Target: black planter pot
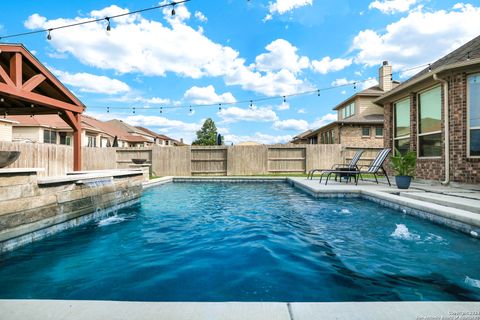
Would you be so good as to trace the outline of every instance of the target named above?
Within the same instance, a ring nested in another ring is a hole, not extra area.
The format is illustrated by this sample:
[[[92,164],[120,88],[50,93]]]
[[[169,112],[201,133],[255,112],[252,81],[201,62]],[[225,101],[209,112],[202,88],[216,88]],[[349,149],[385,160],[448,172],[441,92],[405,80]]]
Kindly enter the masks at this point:
[[[410,176],[395,176],[396,184],[399,189],[408,189],[411,183],[412,177]]]

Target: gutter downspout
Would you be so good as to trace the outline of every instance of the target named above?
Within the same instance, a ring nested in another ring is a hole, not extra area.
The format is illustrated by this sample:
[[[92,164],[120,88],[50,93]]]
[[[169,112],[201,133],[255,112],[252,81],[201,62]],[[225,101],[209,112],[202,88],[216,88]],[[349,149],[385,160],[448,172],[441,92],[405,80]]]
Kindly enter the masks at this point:
[[[440,183],[443,185],[448,185],[450,181],[450,150],[449,121],[449,105],[448,82],[445,80],[438,77],[437,73],[433,73],[433,79],[442,83],[443,87],[444,97],[443,101],[444,107],[444,123],[445,145],[445,180]]]

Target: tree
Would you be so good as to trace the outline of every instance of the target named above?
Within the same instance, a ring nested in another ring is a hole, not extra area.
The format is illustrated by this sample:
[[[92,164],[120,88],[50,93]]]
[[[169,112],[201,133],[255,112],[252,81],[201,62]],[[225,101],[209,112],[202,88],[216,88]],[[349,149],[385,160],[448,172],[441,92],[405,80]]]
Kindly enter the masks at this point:
[[[193,145],[202,145],[206,146],[211,145],[216,145],[217,143],[217,130],[216,126],[214,122],[211,118],[207,118],[209,119],[206,119],[202,127],[199,131],[196,132],[197,138],[192,144]]]

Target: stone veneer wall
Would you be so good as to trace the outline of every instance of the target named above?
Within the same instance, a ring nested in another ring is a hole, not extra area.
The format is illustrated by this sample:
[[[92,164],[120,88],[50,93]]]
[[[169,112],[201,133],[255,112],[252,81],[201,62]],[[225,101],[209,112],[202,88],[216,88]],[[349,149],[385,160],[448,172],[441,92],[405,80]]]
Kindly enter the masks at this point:
[[[449,95],[450,165],[450,181],[455,182],[476,184],[480,183],[480,159],[471,158],[467,158],[467,75],[463,72],[457,72],[446,78],[449,83]],[[417,159],[416,178],[443,181],[445,176],[445,147],[443,143],[442,154],[440,158]],[[384,110],[385,119],[384,136],[385,147],[392,147],[393,143],[393,104],[386,104]],[[416,93],[410,93],[411,129],[411,150],[417,150],[417,97]],[[442,105],[442,141],[445,142],[444,113],[444,109]],[[442,87],[442,102],[444,97],[443,86]]]
[[[86,222],[85,216],[95,212],[98,216],[103,210],[113,206],[131,202],[139,198],[142,192],[142,185],[143,177],[141,173],[134,175],[113,177],[112,183],[90,187],[84,184],[77,184],[73,181],[38,185],[36,172],[14,173],[0,173],[0,252],[14,248],[41,238],[47,235],[68,228],[60,226],[65,223],[74,226]],[[78,180],[82,176],[77,176]]]

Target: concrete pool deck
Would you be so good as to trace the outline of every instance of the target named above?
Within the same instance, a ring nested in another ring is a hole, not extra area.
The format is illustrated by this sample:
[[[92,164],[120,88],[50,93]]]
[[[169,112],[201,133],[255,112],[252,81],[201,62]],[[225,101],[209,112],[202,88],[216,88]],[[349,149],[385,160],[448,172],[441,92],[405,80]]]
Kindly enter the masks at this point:
[[[57,320],[63,319],[78,320],[114,319],[119,320],[153,320],[164,319],[187,320],[214,319],[231,320],[261,319],[276,320],[374,320],[387,319],[392,320],[461,319],[480,319],[480,302],[349,302],[313,303],[247,302],[134,302],[58,300],[0,300],[1,320],[8,320],[38,320],[42,319]]]

